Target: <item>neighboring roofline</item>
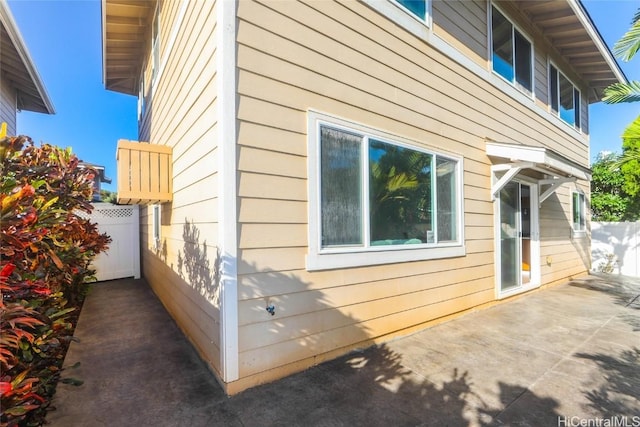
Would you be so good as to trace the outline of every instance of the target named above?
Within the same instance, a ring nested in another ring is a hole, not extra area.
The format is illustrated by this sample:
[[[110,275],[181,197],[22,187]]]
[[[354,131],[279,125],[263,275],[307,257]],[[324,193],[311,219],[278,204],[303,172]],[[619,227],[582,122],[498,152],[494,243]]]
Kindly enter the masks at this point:
[[[581,0],[567,0],[578,18],[582,23],[605,60],[618,79],[620,83],[627,84],[630,82],[620,67],[611,51],[604,41],[602,36],[585,7],[583,5]]]
[[[8,34],[10,39],[26,69],[33,85],[46,109],[46,114],[55,114],[55,110],[51,100],[48,94],[45,86],[37,70],[15,21],[5,0],[0,0],[0,20]],[[27,108],[23,108],[29,111],[31,111]]]

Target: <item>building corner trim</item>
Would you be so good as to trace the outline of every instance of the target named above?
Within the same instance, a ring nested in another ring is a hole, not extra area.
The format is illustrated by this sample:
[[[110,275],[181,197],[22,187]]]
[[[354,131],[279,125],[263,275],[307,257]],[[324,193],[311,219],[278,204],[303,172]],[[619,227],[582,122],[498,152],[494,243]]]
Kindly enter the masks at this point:
[[[217,62],[218,124],[218,144],[219,154],[218,158],[219,188],[219,219],[221,264],[220,285],[220,302],[221,308],[220,337],[221,367],[222,379],[226,384],[239,379],[238,314],[238,265],[237,210],[237,145],[236,115],[237,93],[236,68],[237,57],[236,36],[236,22],[237,0],[219,0],[217,7],[217,43],[218,47]]]

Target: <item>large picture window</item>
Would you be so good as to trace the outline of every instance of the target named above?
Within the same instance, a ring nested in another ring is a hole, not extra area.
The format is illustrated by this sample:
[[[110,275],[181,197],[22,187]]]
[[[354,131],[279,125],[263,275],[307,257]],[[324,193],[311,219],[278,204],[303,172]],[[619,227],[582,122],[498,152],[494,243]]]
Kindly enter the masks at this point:
[[[493,71],[500,75],[509,82],[527,93],[531,95],[533,86],[533,64],[532,55],[533,51],[532,46],[528,39],[520,32],[514,26],[496,7],[492,5],[491,33],[492,39],[492,57]]]
[[[369,133],[366,128],[347,128],[329,123],[318,123],[314,143],[318,156],[315,168],[317,175],[317,202],[317,230],[311,230],[311,235],[317,234],[314,250],[318,255],[425,249],[430,249],[461,244],[461,202],[460,161],[456,158],[409,145],[405,142],[387,138],[375,133]],[[383,260],[376,262],[369,260],[366,264],[393,262]]]
[[[580,109],[581,99],[579,90],[571,83],[569,79],[554,66],[550,63],[549,68],[549,77],[550,99],[551,110],[565,122],[577,128],[580,128]]]

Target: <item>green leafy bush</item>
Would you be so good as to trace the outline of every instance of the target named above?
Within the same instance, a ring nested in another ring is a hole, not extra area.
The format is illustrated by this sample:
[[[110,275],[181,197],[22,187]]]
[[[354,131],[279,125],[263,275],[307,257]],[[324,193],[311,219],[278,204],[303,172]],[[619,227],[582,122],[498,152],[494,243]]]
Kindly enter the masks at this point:
[[[55,389],[63,359],[71,339],[80,306],[95,273],[90,264],[98,253],[107,249],[110,238],[98,232],[97,225],[78,215],[80,211],[90,213],[92,209],[91,203],[93,171],[78,167],[79,160],[69,151],[45,144],[36,147],[28,137],[0,137],[0,331],[0,385],[1,405],[0,426],[40,425]]]

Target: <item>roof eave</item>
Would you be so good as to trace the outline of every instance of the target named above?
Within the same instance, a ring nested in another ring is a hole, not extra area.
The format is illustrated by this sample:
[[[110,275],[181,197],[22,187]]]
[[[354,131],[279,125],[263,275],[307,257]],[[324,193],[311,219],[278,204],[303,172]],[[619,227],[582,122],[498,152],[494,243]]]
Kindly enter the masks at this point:
[[[145,40],[150,29],[148,21],[151,9],[156,5],[156,0],[148,0],[144,2],[133,0],[101,0],[103,71],[103,83],[106,89],[121,93],[137,96],[138,92],[139,76],[141,67],[144,62],[145,50]],[[119,53],[112,53],[115,49]],[[124,34],[125,38],[120,39]]]
[[[27,103],[26,105],[22,105],[23,110],[39,112],[50,114],[55,114],[55,109],[44,84],[37,70],[24,41],[19,31],[16,23],[5,0],[0,0],[0,20],[10,38],[12,43],[26,70],[33,86],[28,89],[37,92],[40,102],[36,104]],[[22,90],[21,86],[15,89]]]
[[[568,0],[569,4],[570,5],[585,28],[599,51],[620,83],[628,84],[628,79],[622,70],[619,66],[612,53],[605,43],[601,35],[597,29],[590,16],[582,4],[581,0]]]

